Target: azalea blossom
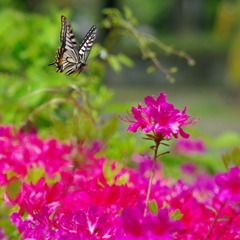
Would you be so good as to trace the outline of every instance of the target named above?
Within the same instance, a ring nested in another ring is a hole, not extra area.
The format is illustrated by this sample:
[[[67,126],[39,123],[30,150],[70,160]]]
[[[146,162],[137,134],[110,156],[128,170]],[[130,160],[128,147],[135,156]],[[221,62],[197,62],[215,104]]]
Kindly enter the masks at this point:
[[[128,126],[127,131],[134,132],[138,131],[139,129],[144,133],[148,133],[153,132],[154,136],[155,135],[161,136],[167,140],[174,138],[178,138],[179,135],[185,138],[189,137],[189,134],[183,131],[182,127],[187,127],[192,125],[200,119],[194,120],[189,120],[190,115],[187,115],[186,112],[187,108],[185,106],[182,111],[175,109],[173,104],[168,103],[166,100],[166,94],[162,91],[156,99],[151,96],[147,96],[144,100],[146,107],[143,107],[140,102],[137,107],[132,107],[131,111],[128,115],[126,119],[121,119],[125,121],[130,123],[129,128]]]
[[[160,209],[157,215],[150,213],[145,217],[143,217],[143,213],[144,205],[140,203],[138,203],[135,208],[125,208],[122,213],[121,219],[123,228],[125,230],[126,238],[124,239],[131,240],[142,240],[146,239],[151,240],[155,240],[160,239],[165,240],[169,240],[173,239],[173,233],[182,229],[180,221],[171,221],[167,209]]]
[[[203,154],[206,150],[206,149],[205,145],[203,141],[199,139],[178,139],[175,144],[174,149],[175,152],[179,154],[182,154],[190,156],[193,155]]]
[[[4,192],[4,202],[2,206],[6,205],[12,209],[9,217],[13,224],[13,235],[9,239],[21,239],[49,240],[53,239],[60,240],[70,239],[75,240],[171,240],[199,240],[206,239],[211,240],[222,239],[231,240],[240,238],[240,197],[239,193],[240,177],[239,167],[232,168],[226,173],[218,174],[214,177],[206,174],[197,175],[197,169],[192,176],[192,182],[186,183],[180,179],[176,181],[165,177],[161,172],[163,167],[158,166],[158,175],[152,186],[150,197],[150,206],[145,217],[144,213],[145,199],[148,181],[145,173],[150,169],[148,156],[133,156],[139,167],[134,168],[123,167],[117,171],[116,163],[110,163],[114,172],[111,181],[106,180],[112,177],[103,167],[108,160],[104,157],[98,157],[96,142],[89,148],[82,146],[76,149],[76,154],[80,155],[84,161],[80,161],[78,165],[71,159],[71,145],[61,143],[55,139],[43,140],[32,134],[15,133],[8,127],[1,127],[0,132],[1,150],[1,184],[2,190],[10,190]],[[9,196],[12,190],[8,183],[13,179],[9,173],[14,172],[17,166],[23,166],[23,159],[26,159],[26,172],[21,170],[14,177],[21,185],[13,196]],[[9,233],[9,229],[0,230],[0,239],[8,239],[5,235]],[[38,176],[31,178],[31,171],[33,166],[39,166],[39,171],[34,169]],[[124,182],[118,180],[122,178]]]
[[[0,239],[3,240],[9,240],[9,239],[4,233],[4,231],[1,227],[0,229]]]
[[[240,203],[240,168],[238,167],[234,167],[230,169],[229,173],[217,174],[215,178],[216,183],[219,187],[218,198],[222,201],[236,201]]]

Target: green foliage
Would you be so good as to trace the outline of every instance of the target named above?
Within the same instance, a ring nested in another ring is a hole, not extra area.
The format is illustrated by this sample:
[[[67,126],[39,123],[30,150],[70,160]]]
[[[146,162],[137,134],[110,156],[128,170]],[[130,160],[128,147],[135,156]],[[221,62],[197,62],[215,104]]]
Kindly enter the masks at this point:
[[[156,201],[157,200],[152,200],[148,205],[149,209],[153,214],[157,215],[159,208],[158,210],[158,205]]]
[[[111,29],[104,47],[97,43],[94,45],[89,58],[89,69],[76,76],[65,76],[64,74],[56,73],[54,67],[47,67],[49,63],[53,62],[56,50],[59,46],[60,22],[60,14],[53,12],[51,17],[30,13],[24,13],[17,10],[3,8],[0,11],[0,19],[3,23],[0,31],[1,43],[0,48],[4,61],[0,61],[1,91],[0,100],[2,104],[1,114],[3,123],[13,123],[17,127],[25,127],[29,123],[41,130],[41,134],[45,135],[50,133],[63,140],[71,138],[71,136],[76,136],[81,142],[87,139],[101,138],[105,141],[110,141],[117,128],[117,119],[113,118],[107,125],[100,117],[106,105],[111,99],[113,93],[102,85],[102,80],[105,74],[106,62],[116,71],[122,71],[122,64],[129,67],[133,66],[133,60],[120,51],[115,54],[110,53],[111,46],[114,42],[114,38],[119,35],[124,35],[132,36],[135,40],[141,51],[143,58],[150,58],[157,67],[161,66],[156,57],[157,54],[150,45],[163,49],[170,54],[175,52],[161,43],[153,37],[139,32],[136,29],[137,20],[129,8],[125,8],[123,15],[118,9],[108,9],[104,10],[106,17],[102,25]],[[166,75],[171,74],[176,68],[167,70]],[[62,11],[62,14],[69,16],[67,12]],[[106,56],[98,58],[99,53]]]
[[[111,98],[112,92],[100,84],[105,71],[100,60],[96,59],[92,65],[91,58],[97,55],[101,48],[99,45],[94,46],[89,57],[89,63],[90,67],[79,76],[65,76],[64,74],[56,73],[54,67],[47,67],[49,63],[54,61],[55,52],[59,46],[60,22],[60,14],[53,15],[54,22],[47,16],[29,13],[24,13],[11,9],[0,9],[0,19],[3,23],[0,29],[1,44],[0,47],[3,61],[0,62],[1,90],[1,96],[0,94],[2,121],[4,123],[14,123],[16,127],[24,125],[30,121],[33,125],[47,133],[52,126],[64,126],[67,120],[74,122],[77,114],[79,118],[85,115],[84,119],[89,118],[97,122],[100,113],[106,104]],[[119,56],[120,61],[129,63],[128,59],[121,56]],[[75,131],[66,131],[72,133]],[[68,119],[73,118],[73,121]]]
[[[204,4],[204,18],[209,24],[208,23],[207,28],[212,29],[210,28],[214,27],[214,24],[213,24],[216,17],[216,15],[219,5],[223,3],[223,5],[225,1],[217,0],[212,0],[211,2],[209,1],[205,3],[207,4]],[[226,2],[228,2],[227,0]],[[229,9],[228,10],[229,12]]]
[[[212,139],[209,139],[207,143],[211,146],[219,148],[218,147],[224,148],[231,147],[229,148],[240,145],[240,135],[238,133],[234,132],[227,131],[221,134],[212,141]]]
[[[132,155],[136,153],[143,153],[147,151],[149,146],[147,142],[142,140],[140,135],[138,136],[134,135],[131,133],[127,133],[125,129],[117,132],[109,138],[107,143],[107,147],[104,151],[104,156],[105,156],[109,159],[116,160],[122,162],[126,165],[132,165]]]
[[[176,67],[168,69],[163,66],[157,57],[159,51],[164,51],[166,55],[176,55],[187,60],[188,64],[192,67],[196,62],[189,55],[182,51],[177,51],[170,47],[164,44],[153,36],[139,31],[137,29],[137,19],[133,15],[132,11],[126,6],[122,14],[118,9],[104,9],[103,12],[106,16],[103,22],[103,27],[111,29],[111,34],[109,34],[109,39],[106,40],[106,42],[111,42],[111,46],[119,35],[132,37],[135,41],[141,53],[143,59],[151,59],[153,66],[154,66],[164,73],[166,77],[170,82],[174,82],[174,77],[173,79],[172,74],[176,72],[177,68]],[[113,67],[117,71],[121,70],[119,62],[115,59],[111,57],[110,61]],[[147,68],[147,72],[152,73],[154,68],[151,66]]]
[[[44,18],[44,17],[32,14],[25,14],[15,10],[7,9],[5,10],[1,9],[0,19],[3,23],[0,32],[2,43],[0,47],[3,61],[0,62],[1,88],[2,90],[1,97],[3,120],[8,123],[14,120],[18,122],[24,119],[26,109],[32,109],[43,102],[44,95],[33,96],[25,102],[22,98],[24,97],[33,91],[51,85],[56,85],[62,82],[63,84],[63,78],[55,77],[51,77],[51,70],[47,68],[49,53],[49,46],[52,42],[52,38],[49,36],[57,34],[56,28],[49,18]],[[13,113],[17,113],[17,119]],[[49,26],[46,29],[45,26]]]
[[[120,53],[116,55],[111,55],[109,54],[108,58],[108,62],[114,71],[119,72],[123,69],[122,68],[121,64],[122,64],[128,67],[132,67],[134,63],[133,62],[130,58],[125,55],[121,53]]]
[[[104,126],[103,124],[102,131],[102,139],[104,140],[108,139],[112,136],[113,136],[117,129],[118,125],[118,118],[115,116],[114,116],[108,120]]]
[[[222,155],[222,159],[226,168],[229,168],[231,165],[232,164],[235,166],[240,166],[240,148],[238,147],[233,148],[230,152],[225,153]]]
[[[174,221],[179,220],[181,220],[184,215],[181,213],[179,209],[175,210],[171,215],[171,219]]]
[[[128,6],[130,9],[134,9],[134,13],[139,20],[140,18],[142,22],[153,25],[158,25],[159,27],[159,22],[161,22],[161,28],[167,29],[165,28],[169,25],[167,24],[169,23],[165,20],[163,25],[162,20],[164,20],[169,16],[171,8],[173,7],[174,3],[174,1],[156,1],[154,0],[142,1],[141,4],[136,4],[136,1],[132,0],[123,0],[123,4]],[[166,25],[167,25],[167,26],[163,26]]]
[[[1,203],[0,206],[1,217],[0,222],[0,228],[3,229],[4,229],[4,233],[10,238],[8,239],[20,240],[21,238],[21,237],[18,232],[15,225],[13,225],[8,216],[13,212],[17,212],[19,208],[11,206],[11,208],[6,206],[6,204]]]
[[[116,181],[116,185],[120,185],[119,186],[129,183],[129,177],[130,179],[129,174],[130,173],[126,173],[124,174],[123,174],[119,177],[118,177]]]
[[[125,174],[120,177],[122,178],[115,179],[116,176],[122,168],[122,165],[120,164],[112,165],[108,162],[104,162],[106,163],[103,166],[103,172],[104,176],[106,179],[109,185],[115,184],[122,185],[128,182],[129,178],[128,174]]]
[[[6,191],[10,199],[15,199],[19,193],[21,189],[22,183],[18,178],[14,178],[16,179],[12,179],[8,185]]]

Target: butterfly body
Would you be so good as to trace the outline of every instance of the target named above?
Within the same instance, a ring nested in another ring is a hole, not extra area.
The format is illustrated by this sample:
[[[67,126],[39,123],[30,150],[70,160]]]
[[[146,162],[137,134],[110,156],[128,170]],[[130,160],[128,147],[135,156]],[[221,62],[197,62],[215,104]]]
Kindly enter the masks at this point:
[[[84,38],[79,47],[78,48],[76,42],[72,28],[69,22],[66,17],[62,16],[61,19],[62,26],[60,36],[61,47],[56,52],[55,62],[48,65],[56,65],[56,72],[62,72],[67,69],[65,75],[69,75],[77,72],[81,72],[87,65],[87,59],[89,55],[95,39],[96,37],[97,27],[93,25]]]

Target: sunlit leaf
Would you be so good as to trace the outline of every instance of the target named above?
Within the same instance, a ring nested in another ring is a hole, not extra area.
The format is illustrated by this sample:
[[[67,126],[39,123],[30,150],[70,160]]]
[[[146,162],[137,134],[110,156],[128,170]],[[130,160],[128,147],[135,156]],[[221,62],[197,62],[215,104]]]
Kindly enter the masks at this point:
[[[183,215],[179,209],[175,210],[171,215],[171,219],[175,221],[176,220],[181,220],[184,215],[184,213]]]
[[[117,55],[120,62],[125,65],[129,67],[131,67],[135,64],[134,63],[131,58],[124,54],[121,53]]]
[[[148,205],[149,209],[152,213],[156,215],[157,214],[159,209],[158,210],[158,206],[156,200],[152,200]]]
[[[116,185],[120,185],[119,186],[126,184],[129,180],[129,173],[124,173],[126,174],[123,174],[119,177],[118,177],[116,181]]]
[[[110,137],[116,132],[118,125],[118,118],[115,116],[111,118],[102,128],[102,136],[104,140],[106,140]]]
[[[146,73],[151,73],[155,72],[156,68],[156,67],[152,65],[148,67],[146,71],[148,72]]]
[[[232,151],[232,155],[233,161],[236,166],[240,166],[240,148],[234,148]]]
[[[222,159],[224,164],[226,168],[228,168],[231,161],[231,154],[229,153],[225,153],[222,155]]]
[[[176,73],[178,70],[178,68],[176,67],[171,67],[169,70],[170,73]]]
[[[119,62],[118,58],[116,56],[110,55],[109,54],[108,61],[113,70],[117,72],[121,71],[122,68],[120,63]]]
[[[20,192],[22,184],[21,180],[17,179],[18,178],[14,178],[12,179],[11,179],[6,189],[6,191],[10,199],[13,199],[17,197],[17,196]]]

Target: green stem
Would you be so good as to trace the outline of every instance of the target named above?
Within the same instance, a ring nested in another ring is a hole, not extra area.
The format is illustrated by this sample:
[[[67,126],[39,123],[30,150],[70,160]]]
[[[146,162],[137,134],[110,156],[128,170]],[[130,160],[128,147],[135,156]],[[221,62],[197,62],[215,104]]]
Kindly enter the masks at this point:
[[[144,214],[144,218],[146,216],[149,202],[152,185],[153,179],[154,178],[156,162],[157,162],[158,150],[160,143],[159,139],[158,141],[155,141],[156,145],[155,144],[154,155],[152,166],[152,167],[149,180],[147,192],[145,204]]]

